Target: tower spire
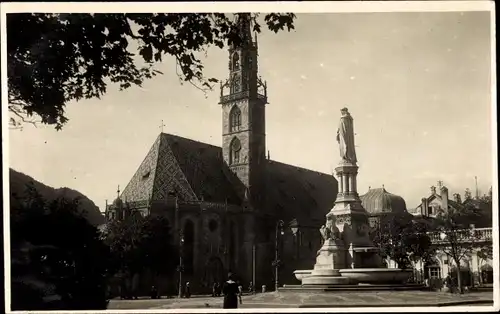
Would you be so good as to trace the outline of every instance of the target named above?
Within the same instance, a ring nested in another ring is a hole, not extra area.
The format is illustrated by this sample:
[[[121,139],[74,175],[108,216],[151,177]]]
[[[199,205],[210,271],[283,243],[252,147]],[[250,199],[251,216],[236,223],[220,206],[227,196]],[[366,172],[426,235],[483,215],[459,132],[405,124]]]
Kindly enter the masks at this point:
[[[120,187],[118,184],[117,193],[117,198],[120,198]]]
[[[224,160],[248,190],[251,203],[258,208],[257,203],[264,201],[265,188],[264,190],[265,174],[264,167],[266,163],[265,126],[265,106],[267,102],[267,97],[265,85],[258,75],[258,53],[256,44],[252,37],[252,13],[237,13],[235,20],[235,29],[237,33],[229,48],[228,77],[221,86],[220,101],[223,113],[223,139],[222,152]]]
[[[241,41],[241,47],[247,48],[248,47],[253,45],[253,42],[251,34],[251,13],[240,13],[239,12],[237,21],[239,34]]]

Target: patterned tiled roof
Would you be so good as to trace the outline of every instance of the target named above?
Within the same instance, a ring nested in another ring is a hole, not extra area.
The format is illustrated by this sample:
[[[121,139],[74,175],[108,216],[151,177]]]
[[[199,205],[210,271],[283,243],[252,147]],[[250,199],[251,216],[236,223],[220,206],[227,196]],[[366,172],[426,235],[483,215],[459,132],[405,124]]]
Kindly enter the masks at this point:
[[[364,195],[360,196],[363,206],[367,212],[371,214],[386,213],[401,213],[406,212],[406,204],[403,198],[399,196],[390,193],[385,190],[385,188],[374,188],[376,189],[371,189]]]
[[[202,199],[206,201],[223,203],[227,200],[230,204],[241,204],[243,196],[238,191],[242,190],[240,184],[223,160],[221,147],[210,145],[174,135],[162,133],[155,142],[143,162],[122,193],[121,198],[128,202],[141,201],[147,199],[159,200],[165,199],[169,191],[176,191],[181,199],[189,201]],[[301,222],[313,219],[322,219],[334,205],[337,189],[337,182],[333,176],[274,161],[267,160],[267,180],[268,206],[280,213],[283,219],[291,219],[295,218]]]
[[[149,199],[156,200],[165,200],[169,192],[176,192],[180,199],[188,201],[202,200],[217,202],[225,202],[238,204],[241,202],[233,187],[224,173],[224,167],[227,167],[222,159],[221,148],[173,135],[162,133],[155,142],[143,162],[122,193],[121,198],[128,202],[140,201]]]

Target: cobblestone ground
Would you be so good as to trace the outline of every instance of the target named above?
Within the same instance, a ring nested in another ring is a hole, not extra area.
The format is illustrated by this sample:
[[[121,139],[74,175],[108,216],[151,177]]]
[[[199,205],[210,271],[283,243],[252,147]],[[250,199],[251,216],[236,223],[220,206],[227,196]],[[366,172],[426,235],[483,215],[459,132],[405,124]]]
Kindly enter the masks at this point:
[[[408,306],[418,307],[425,306],[444,306],[448,305],[463,306],[468,304],[476,306],[492,306],[493,292],[470,293],[461,295],[447,293],[416,291],[406,291],[396,292],[382,291],[380,292],[356,292],[304,293],[297,292],[277,293],[268,293],[244,296],[240,308],[288,308],[311,307],[365,307]],[[200,308],[222,308],[222,298],[202,297],[194,297],[190,299],[167,299],[153,300],[149,299],[129,300],[111,300],[108,309],[149,309]],[[491,301],[491,304],[478,304],[477,301]]]

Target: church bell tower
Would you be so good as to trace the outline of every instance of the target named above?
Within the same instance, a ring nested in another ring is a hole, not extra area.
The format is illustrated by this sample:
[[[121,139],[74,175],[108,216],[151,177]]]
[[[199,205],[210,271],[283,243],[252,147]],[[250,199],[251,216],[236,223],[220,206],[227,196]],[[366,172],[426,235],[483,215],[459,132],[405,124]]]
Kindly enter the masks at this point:
[[[232,171],[240,180],[247,190],[242,193],[254,204],[262,200],[266,159],[265,158],[265,106],[267,102],[267,94],[266,85],[258,75],[258,52],[257,41],[252,38],[251,31],[251,18],[249,13],[239,14],[237,23],[241,42],[229,47],[229,78],[221,86],[220,105],[222,106],[223,122],[223,128],[222,132],[223,140],[222,148],[224,160]]]

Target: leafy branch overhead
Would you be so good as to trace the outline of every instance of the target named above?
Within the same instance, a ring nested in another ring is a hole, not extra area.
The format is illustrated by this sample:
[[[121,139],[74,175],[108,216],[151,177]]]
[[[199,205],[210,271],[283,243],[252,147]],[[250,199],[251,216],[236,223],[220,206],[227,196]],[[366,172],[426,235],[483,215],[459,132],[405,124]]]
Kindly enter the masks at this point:
[[[11,114],[11,126],[18,126],[24,122],[31,122],[53,125],[59,131],[68,120],[65,114],[65,105],[72,100],[98,98],[106,93],[108,84],[115,83],[123,90],[135,85],[140,86],[147,80],[161,73],[154,67],[165,55],[175,57],[175,69],[181,80],[192,83],[204,90],[211,89],[218,79],[204,77],[204,64],[197,55],[212,46],[223,48],[230,45],[239,45],[241,41],[237,18],[240,14],[206,13],[180,14],[151,13],[146,14],[45,14],[22,13],[7,15],[8,88],[9,110]],[[271,13],[264,16],[264,21],[268,29],[276,33],[286,28],[289,31],[294,28],[295,15],[290,13]],[[258,14],[248,14],[252,21],[253,32],[261,33],[261,27],[258,21]]]

